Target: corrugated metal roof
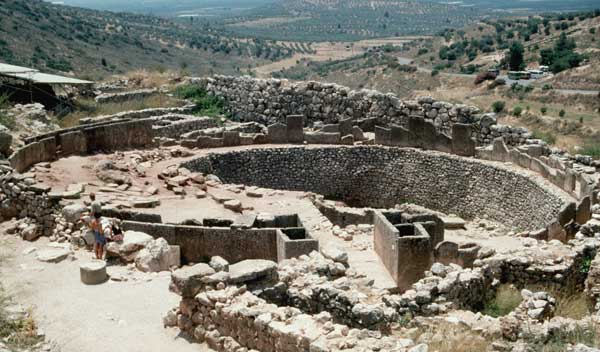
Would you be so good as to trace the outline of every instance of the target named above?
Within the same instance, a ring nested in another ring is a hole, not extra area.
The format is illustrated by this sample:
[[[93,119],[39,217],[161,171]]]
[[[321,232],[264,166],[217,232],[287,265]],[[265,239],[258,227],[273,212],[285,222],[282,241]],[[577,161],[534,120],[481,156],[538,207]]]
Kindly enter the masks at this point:
[[[0,63],[0,73],[14,73],[35,72],[39,72],[38,70],[31,68],[24,67],[18,66],[2,63]]]
[[[93,84],[93,82],[91,81],[82,80],[73,78],[55,75],[38,72],[27,72],[25,73],[6,74],[4,75],[12,77],[43,84],[71,84],[75,85],[80,84]]]
[[[24,67],[0,63],[0,75],[2,75],[10,77],[43,84],[70,84],[74,85],[81,84],[94,84],[90,81],[83,80],[62,76],[42,73],[35,69]]]

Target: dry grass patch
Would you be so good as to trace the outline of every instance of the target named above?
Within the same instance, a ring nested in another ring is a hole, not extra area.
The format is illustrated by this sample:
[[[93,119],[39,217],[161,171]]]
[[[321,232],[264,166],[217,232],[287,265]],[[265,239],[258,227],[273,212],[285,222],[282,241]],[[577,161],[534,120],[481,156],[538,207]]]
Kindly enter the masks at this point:
[[[485,303],[482,313],[494,317],[498,317],[506,315],[513,311],[522,301],[522,297],[519,289],[518,289],[511,284],[504,284],[499,286],[493,299]]]
[[[488,351],[492,342],[482,336],[466,327],[459,325],[440,321],[432,326],[420,327],[411,338],[417,343],[425,343],[429,346],[429,351],[448,352],[479,352]]]

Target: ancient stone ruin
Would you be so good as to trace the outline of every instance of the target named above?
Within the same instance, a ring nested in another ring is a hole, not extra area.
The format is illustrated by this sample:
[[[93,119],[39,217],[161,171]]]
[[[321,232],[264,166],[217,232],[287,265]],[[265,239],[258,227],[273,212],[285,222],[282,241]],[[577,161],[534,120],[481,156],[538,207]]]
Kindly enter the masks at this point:
[[[584,291],[595,304],[598,294],[600,215],[598,162],[551,149],[524,129],[498,125],[494,115],[471,107],[422,98],[417,101],[402,101],[393,95],[314,82],[291,83],[286,81],[217,76],[210,78],[192,78],[187,81],[225,100],[233,121],[222,125],[212,118],[190,115],[194,106],[142,110],[83,120],[78,126],[30,138],[1,165],[2,219],[14,221],[11,231],[30,241],[42,235],[78,247],[87,247],[93,239],[78,224],[79,215],[87,209],[80,197],[93,190],[103,201],[103,216],[119,219],[125,234],[124,241],[107,245],[107,255],[122,263],[133,263],[140,271],[172,271],[170,289],[182,297],[179,305],[164,315],[164,326],[177,328],[189,337],[219,351],[426,351],[428,342],[409,334],[409,329],[455,322],[475,335],[484,320],[486,337],[502,351],[524,344],[551,338],[565,329],[583,328],[596,320],[597,304],[584,319],[554,317],[558,299],[538,287],[559,287],[569,292]],[[522,302],[508,314],[494,317],[481,313],[505,284],[521,290]],[[108,277],[105,266],[97,263],[81,266],[81,279],[86,284],[102,284]],[[96,99],[125,99],[125,94],[106,94]],[[48,259],[57,262],[69,254],[60,252]],[[70,172],[87,169],[72,183]],[[477,318],[458,320],[460,316],[478,313]],[[156,94],[155,90],[131,93]]]

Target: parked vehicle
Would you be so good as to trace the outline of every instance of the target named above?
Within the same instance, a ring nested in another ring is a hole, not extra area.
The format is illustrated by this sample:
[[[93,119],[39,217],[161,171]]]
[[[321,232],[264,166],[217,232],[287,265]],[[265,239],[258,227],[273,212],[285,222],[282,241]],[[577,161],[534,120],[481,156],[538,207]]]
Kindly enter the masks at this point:
[[[531,78],[531,74],[529,72],[525,71],[509,71],[508,74],[508,78],[512,80],[528,80]]]

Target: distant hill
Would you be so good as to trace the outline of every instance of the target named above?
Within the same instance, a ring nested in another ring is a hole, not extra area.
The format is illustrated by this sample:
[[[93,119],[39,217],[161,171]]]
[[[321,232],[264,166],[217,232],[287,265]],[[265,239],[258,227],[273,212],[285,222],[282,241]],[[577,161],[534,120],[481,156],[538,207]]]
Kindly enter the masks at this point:
[[[427,1],[382,0],[377,1],[355,0],[279,0],[277,3],[251,11],[244,17],[232,18],[228,19],[229,29],[238,33],[249,33],[260,37],[285,40],[327,41],[332,40],[354,40],[377,37],[432,34],[446,27],[460,27],[479,18],[482,14],[479,8],[462,6],[449,3],[445,4]]]
[[[52,4],[38,0],[3,0],[0,9],[0,61],[56,72],[74,72],[83,77],[95,78],[111,73],[118,73],[140,68],[159,70],[166,69],[185,69],[191,73],[206,74],[213,72],[234,73],[247,69],[248,65],[260,64],[292,55],[293,49],[274,43],[232,37],[208,26],[196,26],[173,22],[167,19],[150,16],[98,11]]]
[[[239,11],[257,7],[273,2],[275,0],[124,0],[63,0],[59,2],[65,5],[89,8],[99,10],[106,10],[120,12],[131,12],[145,14],[150,14],[160,16],[176,16],[188,14],[195,14],[199,16],[226,15],[230,15]]]

